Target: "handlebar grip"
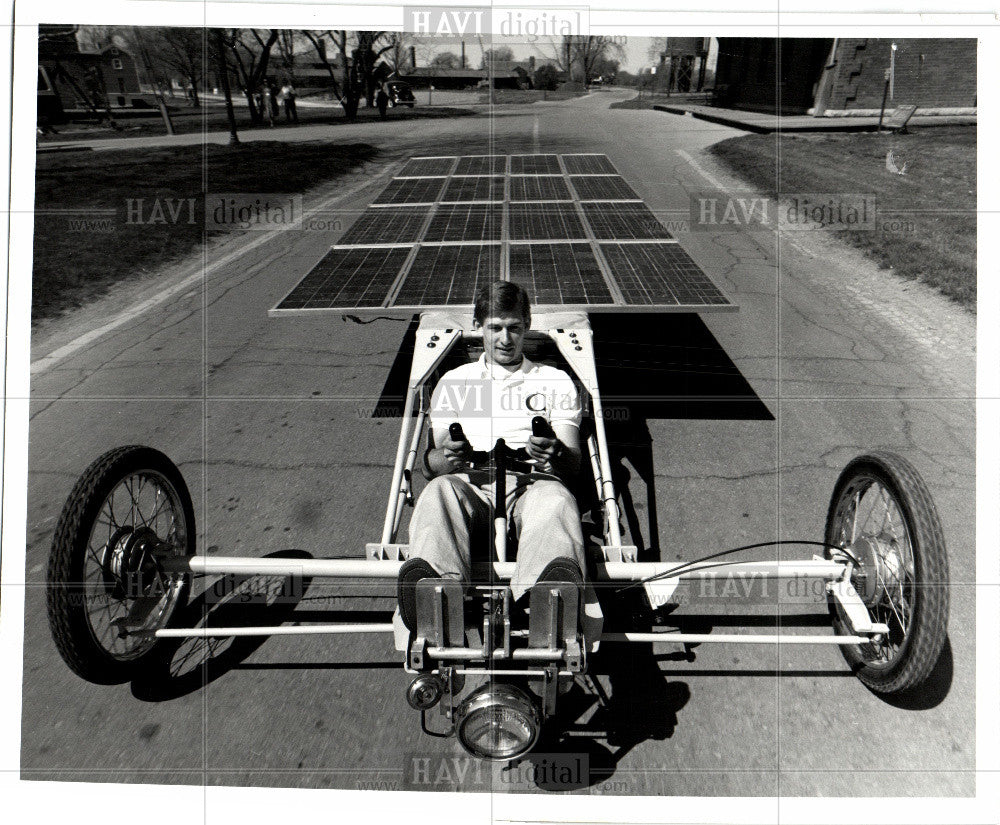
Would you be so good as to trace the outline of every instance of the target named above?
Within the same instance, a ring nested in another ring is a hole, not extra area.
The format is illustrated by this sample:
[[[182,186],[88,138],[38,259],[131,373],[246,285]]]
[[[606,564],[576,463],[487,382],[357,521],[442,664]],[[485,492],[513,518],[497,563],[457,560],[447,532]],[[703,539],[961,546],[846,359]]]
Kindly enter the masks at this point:
[[[449,426],[449,436],[452,441],[459,442],[466,441],[466,439],[461,423],[455,422]]]
[[[535,416],[532,420],[532,435],[536,437],[550,438],[554,437],[554,433],[548,421],[542,416]]]

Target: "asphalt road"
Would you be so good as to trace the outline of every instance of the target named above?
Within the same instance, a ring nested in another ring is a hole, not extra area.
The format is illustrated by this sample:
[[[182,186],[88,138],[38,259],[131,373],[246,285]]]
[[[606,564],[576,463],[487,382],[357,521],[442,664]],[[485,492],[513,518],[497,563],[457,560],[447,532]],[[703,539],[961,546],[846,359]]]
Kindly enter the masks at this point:
[[[666,400],[613,433],[629,483],[633,534],[649,558],[685,559],[738,544],[775,538],[821,538],[828,499],[839,470],[853,455],[875,447],[895,449],[915,463],[929,485],[943,518],[952,575],[950,642],[928,688],[901,705],[879,699],[852,676],[837,649],[705,644],[690,651],[607,651],[595,668],[609,704],[601,709],[592,692],[577,690],[564,704],[564,720],[578,728],[567,749],[587,752],[595,775],[589,794],[969,796],[975,792],[974,321],[911,285],[901,286],[831,241],[812,237],[779,246],[768,233],[692,232],[679,235],[685,248],[742,309],[738,313],[596,325],[624,357],[619,396],[667,377]],[[360,325],[339,317],[268,319],[266,314],[339,236],[337,226],[282,235],[232,260],[150,309],[35,373],[32,382],[23,708],[22,777],[42,779],[331,787],[401,787],[407,755],[458,756],[455,741],[425,737],[403,697],[408,680],[387,637],[277,638],[258,644],[188,649],[187,678],[106,687],[87,684],[66,669],[50,639],[44,608],[44,568],[55,522],[73,481],[91,460],[116,444],[143,443],[162,449],[179,464],[194,495],[201,552],[258,556],[279,551],[356,555],[379,534],[395,443],[395,421],[365,415],[380,396],[407,326],[391,319]],[[379,163],[349,183],[355,190],[324,213],[344,229],[410,154],[548,151],[604,151],[665,222],[688,217],[688,192],[727,183],[700,151],[734,130],[650,111],[607,110],[613,92],[573,101],[506,108],[493,117],[339,127],[334,139],[369,140],[382,150]],[[391,588],[356,587],[342,600],[315,583],[295,609],[300,621],[335,619],[340,609],[389,610]],[[121,296],[38,332],[31,355],[35,361],[121,312]],[[774,593],[748,606],[719,605],[765,631],[776,626]],[[782,626],[823,624],[824,604],[789,604],[781,597]],[[469,791],[510,788],[495,774],[461,786]],[[178,267],[157,288],[182,280]],[[710,625],[725,633],[728,621],[720,615]]]

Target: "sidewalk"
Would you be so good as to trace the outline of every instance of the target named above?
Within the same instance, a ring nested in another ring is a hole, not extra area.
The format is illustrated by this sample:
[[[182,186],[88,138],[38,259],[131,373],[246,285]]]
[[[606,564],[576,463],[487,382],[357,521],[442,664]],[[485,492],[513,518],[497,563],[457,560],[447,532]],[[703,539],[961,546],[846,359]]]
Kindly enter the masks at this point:
[[[701,105],[680,101],[676,104],[653,104],[654,110],[695,118],[755,133],[791,132],[820,132],[877,131],[879,117],[815,117],[808,115],[783,116],[769,113],[748,111]],[[976,115],[929,115],[921,116],[918,111],[909,121],[908,125],[917,126],[972,125],[977,122]],[[887,109],[884,121],[888,121],[892,111]]]

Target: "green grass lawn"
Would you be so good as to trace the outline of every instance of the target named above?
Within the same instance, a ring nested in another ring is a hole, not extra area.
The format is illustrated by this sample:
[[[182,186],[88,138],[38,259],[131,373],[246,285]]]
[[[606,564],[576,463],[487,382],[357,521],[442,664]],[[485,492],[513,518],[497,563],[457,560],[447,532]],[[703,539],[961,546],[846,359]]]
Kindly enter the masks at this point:
[[[57,133],[37,136],[40,143],[166,135],[166,128],[157,110],[150,110],[141,117],[118,118],[118,129],[88,121],[56,125]],[[205,132],[228,132],[229,124],[224,106],[210,101],[201,108],[185,107],[171,107],[171,119],[175,134],[191,134]],[[387,110],[386,121],[472,116],[477,113],[467,109],[442,106],[422,107],[418,105],[412,109],[405,107],[397,107]],[[299,125],[339,125],[349,123],[340,105],[330,105],[323,108],[298,106]],[[236,107],[237,131],[272,127],[251,124],[245,107]],[[355,122],[367,122],[380,119],[377,109],[360,108]],[[296,128],[295,124],[286,124],[283,112],[274,125],[275,130]]]
[[[37,155],[32,303],[32,322],[52,316],[106,292],[114,283],[139,278],[198,248],[205,241],[204,192],[261,193],[300,193],[321,183],[341,177],[377,153],[369,144],[330,145],[324,142],[271,142],[267,140],[234,147],[215,145],[94,152],[43,154]],[[130,220],[126,203],[144,198],[141,223]],[[152,204],[159,198],[162,220],[152,221]],[[193,223],[189,211],[187,199],[194,199]],[[175,207],[172,217],[167,202]]]
[[[786,196],[796,193],[871,193],[876,196],[878,219],[875,231],[845,231],[837,233],[885,267],[890,267],[901,276],[923,281],[974,312],[976,301],[976,154],[977,132],[976,127],[946,127],[914,128],[910,134],[836,133],[797,135],[752,135],[729,139],[710,147],[709,151],[757,190]],[[897,166],[907,165],[904,176],[886,170],[886,155],[892,149]]]

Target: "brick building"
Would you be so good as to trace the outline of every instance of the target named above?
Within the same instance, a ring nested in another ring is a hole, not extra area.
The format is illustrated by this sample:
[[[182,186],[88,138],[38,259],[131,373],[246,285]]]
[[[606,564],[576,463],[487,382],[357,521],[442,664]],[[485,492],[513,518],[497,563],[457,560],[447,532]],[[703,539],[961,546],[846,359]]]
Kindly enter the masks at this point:
[[[878,114],[886,91],[887,73],[892,75],[886,108],[907,104],[917,105],[924,113],[971,113],[976,105],[976,41],[971,39],[893,39],[720,38],[716,80],[718,103],[737,108],[793,114],[809,113],[818,116]]]

